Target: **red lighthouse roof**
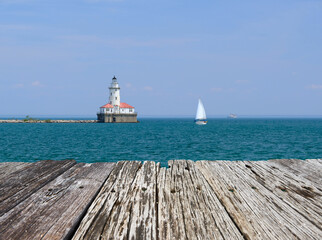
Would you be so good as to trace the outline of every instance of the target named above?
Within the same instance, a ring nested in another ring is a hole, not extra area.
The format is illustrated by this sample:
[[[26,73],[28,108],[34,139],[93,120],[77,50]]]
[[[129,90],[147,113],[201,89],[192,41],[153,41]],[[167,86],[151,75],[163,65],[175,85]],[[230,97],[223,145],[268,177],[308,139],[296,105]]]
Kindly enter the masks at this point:
[[[112,108],[114,107],[110,104],[108,103],[106,104],[99,108]]]
[[[134,107],[126,103],[120,103],[120,108],[134,108]]]
[[[123,108],[134,108],[134,107],[126,103],[120,103],[120,106],[118,107]],[[106,104],[100,107],[101,108],[113,108],[113,106],[109,103]]]

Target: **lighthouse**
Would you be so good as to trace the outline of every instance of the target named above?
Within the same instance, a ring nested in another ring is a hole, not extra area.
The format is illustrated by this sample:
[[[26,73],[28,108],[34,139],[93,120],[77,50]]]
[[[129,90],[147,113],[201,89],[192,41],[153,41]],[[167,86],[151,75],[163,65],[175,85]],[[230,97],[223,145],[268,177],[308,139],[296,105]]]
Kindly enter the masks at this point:
[[[112,82],[109,88],[109,102],[112,106],[119,107],[120,105],[120,88],[117,81],[117,79],[115,76],[112,78]],[[119,108],[118,109],[119,111]]]
[[[104,105],[100,107],[100,111],[97,113],[97,117],[99,122],[110,123],[132,123],[137,122],[137,114],[134,107],[124,102],[121,102],[120,95],[120,88],[116,77],[115,76],[112,78],[112,82],[109,87],[109,102]]]

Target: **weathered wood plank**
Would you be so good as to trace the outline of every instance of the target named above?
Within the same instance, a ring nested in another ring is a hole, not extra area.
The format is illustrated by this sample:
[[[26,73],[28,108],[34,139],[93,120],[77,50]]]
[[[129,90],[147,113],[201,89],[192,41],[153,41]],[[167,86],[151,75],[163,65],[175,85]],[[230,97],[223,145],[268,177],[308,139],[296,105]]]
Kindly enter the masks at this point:
[[[24,168],[30,165],[32,163],[22,162],[0,162],[0,182],[4,179],[5,179],[12,173],[19,170]]]
[[[158,181],[158,191],[159,201],[158,208],[159,216],[158,220],[159,230],[159,239],[243,239],[243,237],[234,223],[231,219],[223,206],[219,201],[206,180],[195,166],[195,163],[191,161],[178,160],[169,162],[170,169],[161,169]]]
[[[238,167],[247,172],[249,176],[256,180],[266,188],[271,191],[290,206],[298,212],[309,221],[321,229],[322,223],[322,193],[312,182],[305,179],[306,178],[301,178],[288,171],[284,168],[279,168],[272,166],[271,162],[265,161],[246,161],[244,162],[235,162],[236,167]]]
[[[166,184],[166,179],[167,169],[165,168],[161,168],[158,175],[157,180],[158,206],[158,214],[157,229],[157,233],[159,237],[159,239],[169,239],[170,234],[170,230],[171,230],[169,226],[171,224],[169,223],[171,216],[170,218],[169,212],[170,214],[169,208],[172,203],[170,200],[170,195],[165,193],[170,192],[170,188],[169,184]]]
[[[74,160],[54,161],[50,160],[46,160],[33,163],[17,171],[13,172],[0,182],[0,216],[1,216],[8,211],[27,198],[32,194],[49,182],[67,170],[76,163]]]
[[[159,234],[159,239],[173,239],[174,237],[178,239],[187,239],[187,235],[183,212],[184,210],[182,206],[182,195],[180,198],[180,192],[182,189],[182,174],[180,174],[178,164],[173,164],[173,161],[168,161],[169,169],[161,169],[158,179],[158,212],[159,216],[158,220]]]
[[[188,169],[187,169],[190,175],[191,182],[196,190],[195,195],[197,197],[197,204],[199,204],[199,211],[202,212],[203,219],[199,220],[199,224],[205,224],[200,226],[207,229],[207,239],[213,239],[217,234],[213,233],[219,231],[223,239],[244,239],[240,231],[237,227],[235,223],[231,218],[211,187],[202,174],[196,167],[195,162],[187,161]],[[211,216],[211,220],[207,219]],[[209,217],[207,215],[210,213]],[[186,196],[189,197],[189,194]]]
[[[297,176],[308,180],[321,186],[322,184],[322,177],[321,160],[309,160],[309,161],[293,159],[278,159],[276,160],[269,160],[268,162],[273,166],[277,168],[283,168],[288,172],[290,172]],[[322,188],[320,187],[319,187],[321,191]]]
[[[322,167],[322,159],[307,159],[304,161],[315,164],[320,168]]]
[[[36,192],[0,218],[0,234],[2,239],[22,239],[26,240],[43,239],[64,239],[71,236],[80,220],[98,192],[115,164],[113,163],[97,163],[89,164],[81,163],[75,165]]]
[[[170,169],[161,168],[153,162],[118,162],[112,168],[110,163],[80,164],[72,166],[74,162],[59,162],[54,164],[50,161],[28,164],[0,164],[0,170],[7,176],[0,179],[0,211],[3,207],[3,213],[0,217],[0,239],[83,239],[252,239],[322,239],[321,220],[322,191],[320,187],[322,160],[290,160],[254,162],[206,161],[196,162],[182,160],[169,162]],[[10,206],[10,200],[16,203]],[[60,167],[53,166],[60,163]]]
[[[224,161],[216,161],[212,162],[206,161],[200,161],[195,164],[203,174],[228,212],[243,234],[245,238],[250,239],[321,239],[322,235],[320,229],[315,226],[295,210],[256,180],[250,177],[246,170],[236,167],[236,162]]]
[[[157,239],[157,176],[161,165],[154,162],[145,162],[141,168],[137,173],[136,178],[131,187],[133,193],[132,197],[128,196],[124,207],[129,206],[131,210],[130,217],[128,221],[128,231],[127,235],[128,239]]]
[[[129,204],[129,199],[133,199],[137,191],[141,191],[142,186],[138,186],[137,184],[132,185],[137,178],[137,172],[141,169],[142,165],[141,162],[133,161],[129,162],[118,162],[103,187],[86,214],[74,236],[73,239],[123,239],[128,237],[130,233],[132,212],[133,210],[133,205]]]

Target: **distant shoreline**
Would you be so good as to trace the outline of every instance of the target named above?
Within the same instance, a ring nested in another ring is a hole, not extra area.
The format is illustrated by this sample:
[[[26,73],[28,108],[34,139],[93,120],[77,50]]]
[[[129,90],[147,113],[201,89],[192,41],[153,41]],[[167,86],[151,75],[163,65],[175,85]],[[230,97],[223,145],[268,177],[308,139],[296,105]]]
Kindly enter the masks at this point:
[[[95,123],[99,122],[96,120],[49,120],[51,119],[45,120],[20,120],[16,119],[6,120],[1,120],[0,118],[0,123]]]
[[[322,119],[322,115],[238,115],[237,119]],[[96,120],[97,116],[81,115],[74,115],[76,116],[70,115],[31,115],[32,119],[43,120],[49,119],[54,120]],[[196,115],[177,115],[179,116],[173,115],[140,115],[140,119],[194,119]],[[26,117],[23,115],[0,115],[0,120],[24,120]],[[209,119],[227,119],[229,115],[210,115],[206,117]]]
[[[44,118],[38,119],[40,118],[0,118],[0,124],[3,123],[98,123],[98,121],[92,118],[91,119],[81,118],[70,118],[66,117],[68,118],[54,118],[48,119]],[[225,117],[209,117],[208,120],[227,120],[231,121],[250,120],[322,120],[322,117],[240,117],[236,119],[233,119]],[[140,117],[141,120],[192,120],[195,118],[193,117]]]

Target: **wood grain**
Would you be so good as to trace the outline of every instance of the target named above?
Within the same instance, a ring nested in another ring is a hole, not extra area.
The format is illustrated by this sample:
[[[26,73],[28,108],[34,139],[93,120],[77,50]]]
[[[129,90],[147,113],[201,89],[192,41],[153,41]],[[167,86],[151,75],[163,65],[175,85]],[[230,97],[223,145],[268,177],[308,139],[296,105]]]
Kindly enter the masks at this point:
[[[141,162],[134,161],[130,162],[118,162],[103,187],[86,214],[73,238],[74,239],[121,239],[128,235],[129,222],[131,222],[131,218],[132,208],[130,204],[125,204],[129,198],[133,197],[134,194],[132,185],[135,181],[138,172],[142,166]]]
[[[26,240],[39,239],[63,239],[73,234],[77,225],[80,221],[85,212],[105,181],[114,165],[113,163],[96,163],[90,164],[80,163],[72,167],[64,173],[40,189],[24,201],[7,213],[0,217],[0,234],[3,239],[22,239]]]
[[[197,161],[181,160],[169,161],[169,168],[162,168],[154,162],[124,161],[113,163],[76,164],[75,161],[44,161],[33,163],[0,163],[0,239],[158,239],[311,239],[322,239],[321,219],[322,211],[322,196],[321,183],[322,159],[299,160],[284,159],[282,160],[256,161]]]
[[[7,178],[10,174],[14,172],[29,166],[32,163],[20,162],[1,162],[0,165],[0,182]]]
[[[297,176],[308,180],[318,185],[321,191],[322,191],[322,161],[321,159],[307,160],[308,161],[293,159],[278,159],[276,160],[269,160],[270,165],[276,167],[276,168],[285,169],[286,172],[288,172],[292,173]]]
[[[250,177],[257,181],[285,202],[309,221],[317,227],[321,229],[322,223],[322,192],[317,188],[315,184],[305,178],[300,177],[287,170],[284,168],[279,168],[273,165],[272,162],[266,161],[257,161],[253,162],[249,161],[244,161],[242,162],[235,162],[236,167],[246,171]]]
[[[1,216],[17,205],[46,184],[54,179],[74,165],[76,164],[76,161],[72,160],[57,161],[47,160],[33,163],[17,171],[13,172],[0,182],[0,216]]]
[[[206,161],[201,161],[196,163],[197,167],[201,171],[227,211],[245,237],[248,239],[321,239],[322,235],[321,230],[305,218],[296,210],[285,202],[268,189],[259,181],[249,176],[247,170],[237,166],[236,162],[224,161],[216,161],[212,162]]]
[[[175,161],[169,161],[169,169],[161,169],[158,180],[158,193],[159,199],[158,208],[159,218],[158,216],[159,235],[159,239],[244,239],[235,224],[232,220],[204,177],[196,167],[194,162],[190,161],[177,160]]]

